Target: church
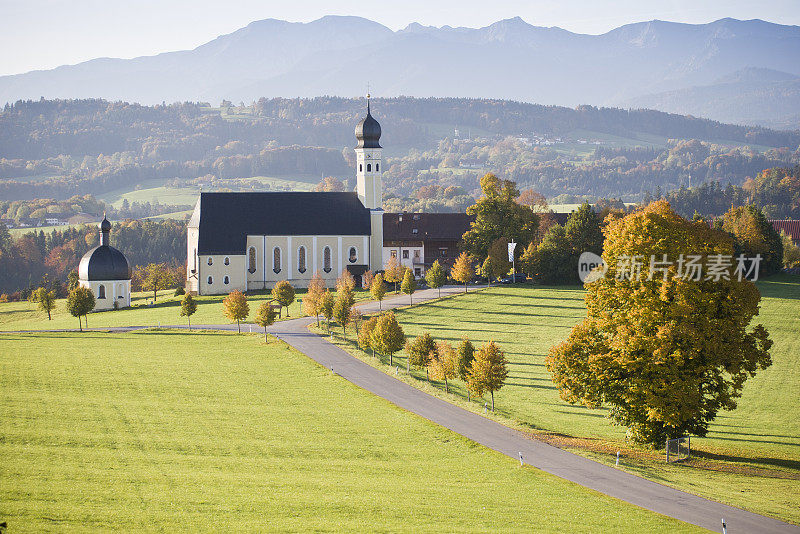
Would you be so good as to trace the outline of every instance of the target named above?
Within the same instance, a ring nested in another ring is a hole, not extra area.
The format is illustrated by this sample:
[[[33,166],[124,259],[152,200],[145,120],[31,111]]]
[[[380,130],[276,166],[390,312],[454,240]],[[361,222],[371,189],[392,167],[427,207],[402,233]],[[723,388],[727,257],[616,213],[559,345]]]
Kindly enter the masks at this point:
[[[278,281],[287,280],[295,287],[306,287],[314,274],[318,271],[330,288],[345,269],[359,281],[363,272],[381,270],[384,263],[380,125],[371,115],[368,99],[366,116],[356,127],[356,192],[217,192],[201,193],[188,224],[187,239],[187,291],[201,295],[222,294],[237,290],[243,291],[269,289]]]

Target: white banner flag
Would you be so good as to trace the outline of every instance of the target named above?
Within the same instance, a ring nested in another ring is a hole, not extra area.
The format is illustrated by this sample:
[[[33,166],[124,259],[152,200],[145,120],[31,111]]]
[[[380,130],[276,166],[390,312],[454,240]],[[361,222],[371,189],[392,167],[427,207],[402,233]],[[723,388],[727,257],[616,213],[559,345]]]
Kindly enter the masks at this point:
[[[516,245],[516,243],[515,242],[511,242],[509,243],[508,244],[508,261],[510,262],[514,262],[514,253]]]

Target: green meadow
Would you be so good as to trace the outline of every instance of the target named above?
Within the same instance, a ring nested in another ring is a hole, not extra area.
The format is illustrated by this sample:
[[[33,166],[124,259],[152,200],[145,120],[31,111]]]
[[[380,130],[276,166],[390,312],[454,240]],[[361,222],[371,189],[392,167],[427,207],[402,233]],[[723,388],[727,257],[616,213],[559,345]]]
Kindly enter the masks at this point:
[[[263,337],[214,332],[151,330],[121,334],[96,332],[17,334],[0,334],[0,518],[8,523],[10,532],[166,531],[469,532],[697,532],[701,530],[593,492],[531,468],[518,468],[518,463],[392,405],[333,374],[279,341],[263,342]]]
[[[611,425],[605,409],[594,410],[562,402],[545,366],[545,357],[550,347],[565,339],[571,328],[585,317],[584,289],[528,286],[498,286],[395,311],[407,337],[429,332],[435,339],[457,343],[465,335],[478,345],[494,339],[505,350],[509,363],[509,376],[504,387],[495,393],[496,415],[509,424],[538,433],[543,439],[611,464],[620,449],[624,468],[665,484],[768,515],[800,524],[800,420],[796,413],[800,400],[800,279],[780,276],[757,283],[762,294],[761,313],[755,320],[765,325],[774,341],[772,366],[747,382],[737,410],[720,413],[706,438],[692,438],[695,457],[687,462],[665,465],[663,453],[631,447],[625,441],[625,428]],[[464,382],[452,381],[447,399],[477,411],[482,409],[484,400],[468,402]],[[394,374],[385,357],[380,362],[354,345],[352,333],[348,342],[337,341],[355,355]],[[444,397],[443,383],[428,384],[424,370],[412,370],[409,382]],[[406,363],[404,352],[394,355],[394,364],[404,370]]]
[[[140,326],[153,327],[187,324],[186,318],[180,316],[182,296],[174,296],[174,291],[160,291],[154,303],[152,292],[136,292],[132,294],[131,307],[118,310],[93,313],[88,314],[88,328],[100,328],[131,326]],[[35,303],[24,301],[20,302],[0,303],[0,331],[72,329],[78,328],[78,319],[70,315],[66,308],[66,299],[58,299],[50,321],[45,313],[39,311]],[[199,307],[191,319],[192,325],[219,324],[229,322],[224,315],[222,302],[226,295],[194,297]],[[261,303],[272,298],[268,291],[254,291],[247,294],[250,311],[248,320],[252,321]],[[306,289],[297,289],[295,302],[289,306],[289,318],[299,317],[301,313],[301,300],[305,293]],[[354,292],[356,302],[371,298],[368,291],[358,290]],[[285,307],[282,318],[287,318]]]

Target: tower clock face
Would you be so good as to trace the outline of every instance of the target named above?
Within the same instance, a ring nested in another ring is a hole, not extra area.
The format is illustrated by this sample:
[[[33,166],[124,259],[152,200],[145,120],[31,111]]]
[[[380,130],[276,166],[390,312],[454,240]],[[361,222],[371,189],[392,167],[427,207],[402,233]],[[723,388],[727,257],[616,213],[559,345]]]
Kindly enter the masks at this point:
[[[366,153],[366,158],[369,159],[371,159],[372,155],[373,154],[369,153],[367,155]]]

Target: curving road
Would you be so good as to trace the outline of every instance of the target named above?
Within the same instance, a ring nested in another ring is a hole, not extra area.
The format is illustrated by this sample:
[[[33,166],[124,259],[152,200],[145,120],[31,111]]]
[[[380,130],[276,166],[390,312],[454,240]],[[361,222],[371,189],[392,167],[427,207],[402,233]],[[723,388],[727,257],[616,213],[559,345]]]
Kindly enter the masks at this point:
[[[321,336],[309,332],[307,326],[313,322],[313,318],[305,317],[278,322],[268,331],[322,365],[362,388],[386,399],[394,404],[462,435],[476,442],[517,460],[522,456],[524,463],[583,486],[652,511],[717,532],[722,532],[722,518],[726,522],[729,534],[750,533],[789,533],[800,534],[800,527],[713,501],[653,482],[541,442],[522,432],[515,430],[437,398],[396,379],[350,355]],[[383,300],[383,309],[407,305],[408,297],[404,295]],[[414,303],[423,302],[437,297],[436,289],[415,292]],[[235,330],[237,325],[198,325],[193,328]],[[371,302],[359,306],[363,313],[378,312],[378,304]],[[462,287],[449,287],[442,290],[444,296],[464,291]],[[143,327],[103,329],[103,331],[128,331]],[[186,327],[182,325],[168,328],[181,328]]]

